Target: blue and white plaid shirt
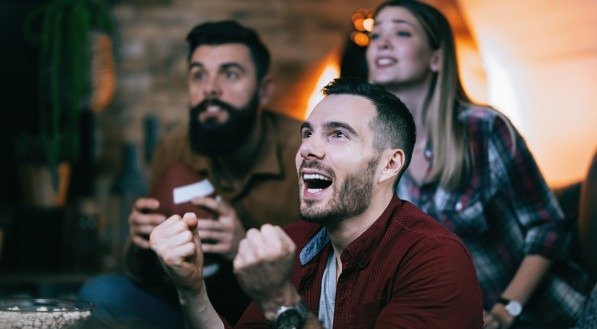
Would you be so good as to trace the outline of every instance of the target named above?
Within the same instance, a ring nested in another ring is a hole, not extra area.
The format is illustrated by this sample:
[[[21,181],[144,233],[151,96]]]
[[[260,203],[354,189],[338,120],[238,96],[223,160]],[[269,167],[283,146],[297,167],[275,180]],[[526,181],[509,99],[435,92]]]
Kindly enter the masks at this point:
[[[579,317],[592,286],[588,275],[575,263],[568,261],[571,223],[565,219],[553,194],[546,184],[523,138],[515,131],[513,149],[511,135],[504,121],[494,112],[485,108],[473,107],[463,112],[459,118],[468,129],[473,151],[474,167],[465,187],[456,192],[445,190],[436,183],[426,183],[419,185],[406,171],[397,188],[398,196],[415,204],[458,235],[466,244],[473,258],[484,296],[484,306],[486,310],[490,309],[514,276],[525,255],[534,254],[542,255],[554,261],[553,267],[524,307],[520,320],[535,323],[569,326]],[[424,156],[433,157],[428,146]]]

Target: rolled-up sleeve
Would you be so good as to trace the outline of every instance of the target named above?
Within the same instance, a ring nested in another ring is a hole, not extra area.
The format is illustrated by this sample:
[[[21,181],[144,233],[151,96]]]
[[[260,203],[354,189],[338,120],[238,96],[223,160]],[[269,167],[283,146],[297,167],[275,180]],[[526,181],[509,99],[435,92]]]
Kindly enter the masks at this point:
[[[522,137],[514,127],[511,131],[503,119],[498,116],[493,122],[488,145],[491,179],[494,189],[504,194],[511,204],[515,219],[525,235],[524,239],[525,243],[524,250],[526,254],[539,254],[551,259],[560,259],[566,257],[568,250],[567,231],[571,225],[566,221],[554,195],[547,185],[531,153]]]

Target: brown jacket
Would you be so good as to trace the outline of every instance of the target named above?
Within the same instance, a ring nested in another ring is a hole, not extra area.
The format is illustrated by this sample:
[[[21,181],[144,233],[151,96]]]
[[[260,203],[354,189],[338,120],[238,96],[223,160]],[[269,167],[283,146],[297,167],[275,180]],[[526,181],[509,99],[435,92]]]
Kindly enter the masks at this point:
[[[207,177],[214,186],[217,193],[233,206],[246,229],[257,227],[267,223],[283,226],[299,219],[298,212],[298,182],[295,164],[295,156],[301,143],[300,122],[273,112],[263,112],[262,117],[263,138],[251,170],[247,173],[241,185],[236,188],[220,176],[210,158],[193,152],[190,147],[187,128],[179,129],[162,140],[155,150],[152,160],[150,180],[150,185],[155,184],[159,177],[170,165],[182,161]],[[176,301],[176,295],[160,266],[156,256],[151,250],[141,250],[131,243],[127,243],[125,265],[127,273],[132,279],[154,293]],[[221,287],[223,284],[211,284],[206,280],[214,306],[218,309],[218,301],[214,299],[216,295],[229,295],[235,293],[238,287]],[[231,311],[231,315],[221,314],[233,321],[237,312],[242,311],[247,304],[241,302],[222,301],[222,305],[238,304],[238,310]],[[222,280],[231,280],[236,284],[229,262],[222,261],[222,271],[229,276]],[[217,310],[225,314],[226,310]],[[226,288],[220,292],[219,288]]]

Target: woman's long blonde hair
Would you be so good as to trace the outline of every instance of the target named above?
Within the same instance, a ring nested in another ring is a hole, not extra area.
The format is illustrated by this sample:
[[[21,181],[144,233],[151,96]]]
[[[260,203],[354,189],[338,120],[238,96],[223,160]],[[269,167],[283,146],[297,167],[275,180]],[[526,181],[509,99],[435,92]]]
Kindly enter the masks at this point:
[[[471,145],[467,129],[458,118],[460,113],[470,106],[475,105],[463,88],[458,70],[454,38],[449,24],[445,16],[432,6],[413,0],[396,0],[383,3],[376,11],[375,16],[385,7],[394,6],[403,7],[411,12],[418,20],[424,29],[431,49],[441,51],[441,68],[433,77],[425,100],[423,104],[423,117],[427,126],[427,132],[433,156],[428,181],[433,182],[438,181],[443,188],[450,190],[457,190],[470,176],[474,164]],[[505,122],[509,125],[507,118]]]

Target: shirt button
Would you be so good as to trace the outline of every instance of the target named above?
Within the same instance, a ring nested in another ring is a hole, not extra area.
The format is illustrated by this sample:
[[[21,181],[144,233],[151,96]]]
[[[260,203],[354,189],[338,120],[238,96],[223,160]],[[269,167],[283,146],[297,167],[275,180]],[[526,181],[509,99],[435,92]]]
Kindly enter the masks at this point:
[[[461,202],[460,201],[456,203],[455,207],[457,211],[458,211],[462,210],[463,206]]]

